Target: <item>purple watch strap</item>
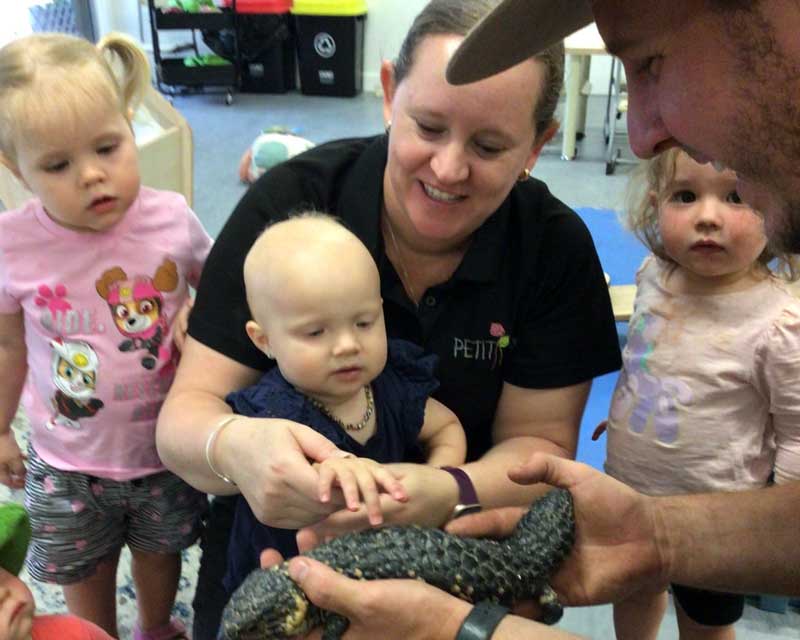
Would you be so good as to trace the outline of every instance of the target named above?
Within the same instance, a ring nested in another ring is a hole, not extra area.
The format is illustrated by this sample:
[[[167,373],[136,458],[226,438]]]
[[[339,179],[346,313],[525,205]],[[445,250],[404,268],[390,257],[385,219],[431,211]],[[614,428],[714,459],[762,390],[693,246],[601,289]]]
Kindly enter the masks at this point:
[[[466,472],[458,467],[446,466],[442,466],[441,469],[451,474],[455,479],[457,483],[459,492],[459,505],[479,506],[480,505],[476,491],[470,478]]]

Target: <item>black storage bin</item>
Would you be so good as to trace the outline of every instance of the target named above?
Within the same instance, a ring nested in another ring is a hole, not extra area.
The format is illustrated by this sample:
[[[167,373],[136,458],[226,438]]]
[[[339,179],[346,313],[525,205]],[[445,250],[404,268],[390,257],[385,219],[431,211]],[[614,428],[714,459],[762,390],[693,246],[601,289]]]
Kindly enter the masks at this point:
[[[157,68],[159,81],[168,85],[202,86],[209,85],[234,85],[236,81],[236,70],[233,64],[227,65],[196,67],[185,66],[183,58],[163,58]]]
[[[362,91],[364,35],[365,15],[345,16],[313,15],[299,14],[295,16],[297,51],[301,90],[302,94],[353,97]]]
[[[295,78],[296,74],[294,33],[290,13],[276,13],[238,14],[238,43],[241,67],[240,91],[252,93],[284,93],[295,88]],[[235,53],[233,32],[229,30],[222,31],[203,32],[203,40],[212,51],[227,59],[233,59]]]

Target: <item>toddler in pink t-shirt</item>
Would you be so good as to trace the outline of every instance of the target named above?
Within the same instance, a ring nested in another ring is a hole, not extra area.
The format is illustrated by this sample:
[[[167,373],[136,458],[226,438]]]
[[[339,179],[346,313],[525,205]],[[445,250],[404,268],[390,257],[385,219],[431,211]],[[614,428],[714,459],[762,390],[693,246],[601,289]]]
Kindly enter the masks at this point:
[[[206,505],[206,497],[166,470],[155,449],[155,420],[174,375],[177,359],[173,328],[177,314],[189,312],[190,287],[197,284],[211,241],[181,195],[142,187],[130,117],[150,78],[146,55],[128,38],[112,34],[96,45],[65,34],[35,34],[0,48],[0,160],[37,196],[19,209],[0,214],[0,365],[5,373],[0,400],[0,482],[12,487],[24,485],[33,534],[26,566],[34,579],[62,584],[68,610],[117,636],[115,596],[117,562],[122,545],[130,547],[138,605],[137,640],[163,640],[186,637],[182,624],[170,617],[181,572],[181,551],[195,542]],[[8,427],[21,396],[31,425],[31,441],[26,460]]]

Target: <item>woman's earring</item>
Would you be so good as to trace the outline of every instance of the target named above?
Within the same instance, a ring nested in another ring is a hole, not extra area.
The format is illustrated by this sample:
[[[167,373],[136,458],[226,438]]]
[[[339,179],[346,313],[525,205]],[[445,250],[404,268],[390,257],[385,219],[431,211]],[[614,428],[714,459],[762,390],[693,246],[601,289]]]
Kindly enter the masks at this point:
[[[264,353],[268,358],[273,360],[275,359],[274,355],[269,349],[265,349]]]
[[[527,168],[523,169],[518,178],[518,182],[522,182],[526,180],[530,177],[531,170],[530,169],[526,167]]]
[[[385,125],[385,132],[387,136],[389,135],[391,128],[392,123],[390,119]]]

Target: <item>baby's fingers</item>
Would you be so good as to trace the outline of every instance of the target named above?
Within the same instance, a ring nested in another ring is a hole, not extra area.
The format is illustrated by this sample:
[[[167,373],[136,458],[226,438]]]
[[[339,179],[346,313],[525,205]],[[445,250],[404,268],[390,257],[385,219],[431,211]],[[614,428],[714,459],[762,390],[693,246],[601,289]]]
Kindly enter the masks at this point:
[[[376,526],[383,522],[383,518],[378,491],[377,485],[375,481],[375,474],[381,467],[364,466],[360,466],[353,469],[356,483],[367,512],[369,521],[371,525]]]
[[[335,475],[336,481],[340,488],[344,497],[347,509],[351,511],[356,511],[359,507],[361,503],[360,492],[362,488],[360,482],[357,478],[356,471],[361,471],[356,465],[335,465],[332,470]]]
[[[384,466],[376,465],[372,470],[372,474],[377,485],[383,489],[383,491],[399,502],[405,502],[409,499],[404,487],[398,478],[393,474],[391,470]]]
[[[319,477],[318,486],[318,493],[320,501],[324,503],[328,502],[330,498],[332,486],[334,481],[337,477],[337,470],[330,464],[323,464],[317,463],[313,466],[318,470]]]

